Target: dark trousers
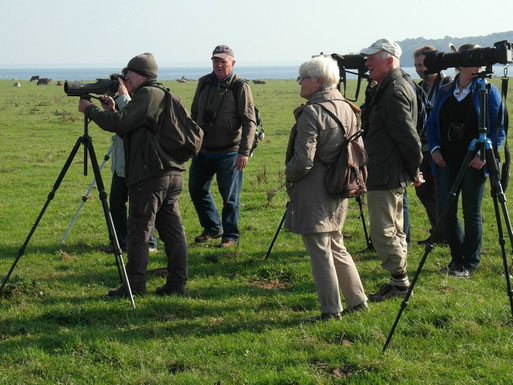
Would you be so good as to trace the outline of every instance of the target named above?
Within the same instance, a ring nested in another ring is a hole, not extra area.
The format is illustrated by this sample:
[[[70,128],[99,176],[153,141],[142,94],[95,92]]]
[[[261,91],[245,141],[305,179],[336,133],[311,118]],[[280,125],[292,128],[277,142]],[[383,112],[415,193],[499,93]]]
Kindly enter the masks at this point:
[[[238,227],[240,195],[243,175],[242,171],[236,171],[237,153],[219,158],[212,159],[207,157],[204,153],[200,153],[192,159],[189,171],[189,193],[196,209],[201,226],[210,233],[223,233],[222,240],[229,240],[238,241],[240,235]],[[212,195],[210,191],[210,186],[214,175],[216,175],[218,187],[220,193],[223,200],[222,219],[220,217]]]
[[[423,175],[425,182],[419,186],[415,187],[416,194],[419,199],[425,208],[427,213],[430,224],[432,229],[436,228],[438,221],[438,214],[435,179],[432,173],[432,157],[430,152],[423,152],[423,159],[419,170],[423,173]]]
[[[472,270],[476,269],[480,261],[480,256],[482,236],[482,222],[481,205],[485,187],[486,177],[483,169],[479,170],[468,167],[463,178],[455,199],[451,206],[444,222],[445,233],[451,250],[452,259],[451,264],[455,266],[460,266]],[[438,167],[438,194],[440,210],[444,208],[448,198],[450,190],[454,183],[458,172],[461,166],[459,162],[446,162],[446,167]],[[461,192],[464,224],[464,231],[457,216],[458,210],[458,199]]]
[[[179,208],[179,197],[184,185],[183,175],[177,175],[168,175],[149,178],[136,185],[130,186],[128,190],[130,203],[129,208],[128,233],[128,261],[126,268],[131,285],[134,290],[145,288],[146,280],[146,272],[148,261],[148,245],[152,228],[156,227],[164,244],[168,262],[168,274],[167,283],[177,287],[185,286],[188,276],[188,254],[186,236],[182,223]]]
[[[113,172],[112,181],[110,190],[109,201],[110,210],[113,222],[120,247],[123,249],[127,249],[127,232],[128,222],[127,213],[128,191],[125,178],[118,176],[116,172]],[[157,248],[157,239],[152,231],[149,243],[149,248]]]

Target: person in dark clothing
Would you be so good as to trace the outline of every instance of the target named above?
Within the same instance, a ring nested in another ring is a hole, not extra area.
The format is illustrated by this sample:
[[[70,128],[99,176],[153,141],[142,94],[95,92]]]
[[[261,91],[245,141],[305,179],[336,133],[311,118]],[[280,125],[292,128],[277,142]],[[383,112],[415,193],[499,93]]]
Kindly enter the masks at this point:
[[[156,289],[158,294],[184,294],[188,273],[188,253],[185,233],[181,220],[178,200],[184,184],[183,178],[184,164],[175,160],[171,154],[163,152],[156,146],[154,132],[158,132],[163,121],[166,108],[166,94],[156,81],[158,68],[152,53],[144,53],[131,59],[126,68],[126,84],[129,92],[133,95],[132,99],[121,112],[114,109],[114,100],[108,96],[100,97],[107,111],[103,111],[89,101],[82,99],[79,103],[79,110],[104,130],[118,133],[123,138],[125,153],[125,169],[129,195],[128,252],[127,274],[133,294],[141,295],[146,293],[146,272],[148,261],[148,245],[152,228],[155,225],[164,244],[168,261],[168,274],[166,284]],[[118,288],[109,291],[109,296],[128,296],[128,289],[124,284]]]
[[[426,124],[428,142],[433,160],[433,172],[437,178],[439,213],[444,209],[451,189],[461,167],[468,167],[461,182],[460,188],[442,224],[451,252],[451,262],[442,270],[456,277],[468,278],[477,269],[480,259],[482,236],[482,222],[481,205],[487,176],[485,163],[477,153],[467,166],[462,163],[468,151],[471,141],[479,136],[478,129],[481,109],[480,104],[478,80],[476,74],[481,71],[481,67],[458,67],[459,72],[453,82],[444,87],[438,95],[434,108]],[[505,139],[503,116],[499,116],[499,111],[503,111],[500,93],[497,88],[492,85],[489,91],[487,108],[488,116],[488,128],[486,136],[491,141],[494,148],[499,148]],[[462,194],[462,203],[464,223],[463,230],[458,219],[458,197]],[[473,44],[465,44],[459,48],[458,53],[480,47]]]
[[[438,207],[436,195],[436,180],[432,172],[432,158],[427,140],[425,125],[418,133],[421,140],[423,156],[423,160],[420,168],[426,182],[415,188],[416,194],[426,210],[431,227],[430,232],[434,230],[438,223]],[[429,116],[436,99],[437,94],[442,87],[454,79],[450,76],[446,76],[444,72],[429,74],[425,72],[427,69],[424,65],[425,52],[435,50],[435,46],[425,45],[415,50],[413,54],[415,69],[421,80],[418,85],[425,92],[426,98],[425,103],[426,115],[426,121]],[[439,237],[435,242],[445,243],[445,235],[440,233]],[[416,242],[419,244],[425,244],[430,238]]]
[[[125,178],[125,161],[123,140],[119,135],[115,134],[112,138],[111,169],[112,173],[112,178],[109,199],[109,207],[120,246],[123,251],[127,250],[128,215],[127,217],[128,190]],[[122,81],[116,94],[115,101],[118,109],[122,110],[131,100],[125,85]],[[149,243],[149,252],[157,252],[157,239],[152,230]],[[112,243],[102,250],[110,253],[114,252]]]

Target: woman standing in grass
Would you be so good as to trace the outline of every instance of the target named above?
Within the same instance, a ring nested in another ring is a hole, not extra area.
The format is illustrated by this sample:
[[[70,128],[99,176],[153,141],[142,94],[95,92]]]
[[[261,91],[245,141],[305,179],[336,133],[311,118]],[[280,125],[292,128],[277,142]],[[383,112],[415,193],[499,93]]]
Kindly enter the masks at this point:
[[[325,165],[330,163],[336,158],[345,136],[351,136],[357,129],[357,118],[351,107],[336,88],[339,76],[339,70],[335,61],[328,57],[320,56],[307,61],[300,66],[298,81],[301,87],[300,96],[308,100],[306,105],[295,111],[297,122],[292,130],[287,151],[286,162],[287,189],[290,199],[286,216],[285,227],[301,235],[310,258],[311,266],[320,305],[321,316],[316,319],[340,318],[342,307],[339,290],[342,291],[348,307],[344,312],[358,311],[367,309],[367,299],[357,269],[351,256],[344,246],[341,231],[346,215],[349,199],[340,199],[329,195],[324,185]]]
[[[471,141],[479,137],[479,121],[481,114],[478,79],[476,73],[481,71],[481,67],[459,67],[459,72],[454,81],[441,89],[426,125],[429,148],[433,159],[438,190],[437,197],[440,213],[444,208],[460,167],[468,167],[464,175],[455,197],[443,223],[452,258],[445,271],[456,277],[468,278],[477,268],[480,261],[482,234],[482,223],[481,206],[486,180],[485,163],[477,153],[466,166],[462,163],[468,151]],[[491,140],[493,148],[499,148],[504,140],[505,136],[503,117],[498,114],[505,110],[501,107],[501,97],[497,88],[492,85],[489,91],[487,110],[488,114],[488,129],[486,137]],[[464,225],[463,230],[458,219],[458,198],[461,191]],[[480,47],[473,44],[465,44],[459,48],[458,53]]]

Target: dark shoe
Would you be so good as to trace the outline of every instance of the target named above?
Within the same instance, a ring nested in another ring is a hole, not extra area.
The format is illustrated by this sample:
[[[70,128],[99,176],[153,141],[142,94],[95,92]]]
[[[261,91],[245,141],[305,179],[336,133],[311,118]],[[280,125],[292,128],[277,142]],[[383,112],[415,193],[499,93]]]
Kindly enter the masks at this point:
[[[216,247],[221,248],[225,248],[233,246],[237,246],[238,244],[238,242],[233,240],[227,239],[226,240],[222,240],[218,246]]]
[[[367,311],[368,310],[368,306],[367,301],[364,302],[350,308],[347,308],[342,311],[341,315],[343,316],[351,313]]]
[[[161,296],[168,295],[176,294],[179,295],[184,295],[186,291],[185,289],[185,285],[175,285],[166,283],[166,284],[156,289],[156,294]]]
[[[321,315],[309,318],[305,321],[310,322],[326,321],[331,320],[340,320],[341,318],[341,314],[339,313],[321,313]]]
[[[401,286],[401,287],[389,284],[384,284],[377,293],[371,294],[368,299],[372,302],[381,302],[385,300],[390,298],[397,297],[403,298],[406,296],[409,286]]]
[[[118,288],[109,290],[108,295],[110,297],[129,297],[129,292],[127,287],[123,284]],[[146,293],[146,288],[137,288],[131,287],[132,293],[132,295],[136,296],[137,295],[145,295]]]
[[[441,269],[440,272],[445,274],[454,275],[454,272],[457,271],[462,271],[463,269],[462,265],[458,263],[451,262],[448,266]]]
[[[114,253],[114,248],[112,244],[109,245],[104,247],[101,247],[100,249],[101,251],[107,253],[111,254]],[[121,251],[124,252],[128,251],[127,250],[126,246],[122,247],[121,246]]]
[[[200,235],[195,238],[195,242],[198,243],[203,243],[208,242],[214,239],[221,237],[223,233],[222,232],[214,233],[209,232],[205,230],[204,230],[201,235]]]

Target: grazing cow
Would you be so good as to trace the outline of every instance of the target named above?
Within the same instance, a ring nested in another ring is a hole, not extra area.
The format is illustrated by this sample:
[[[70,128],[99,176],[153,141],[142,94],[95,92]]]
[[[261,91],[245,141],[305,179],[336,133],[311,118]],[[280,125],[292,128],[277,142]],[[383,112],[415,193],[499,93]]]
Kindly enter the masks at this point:
[[[16,82],[12,85],[15,87],[20,87],[21,85],[21,83],[17,81],[18,82]]]
[[[256,84],[266,84],[266,82],[262,80],[253,80],[253,83]]]
[[[57,81],[56,85],[58,86],[62,86],[63,84],[63,82],[61,81]]]
[[[34,81],[35,80],[39,80],[40,76],[38,75],[33,75],[30,80],[30,82]]]
[[[48,85],[52,79],[46,78],[40,78],[39,80],[38,78],[37,86],[42,85]]]

